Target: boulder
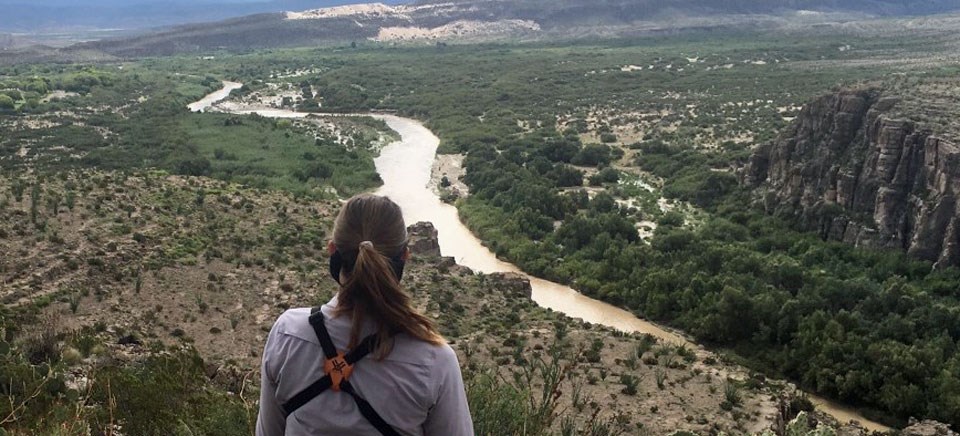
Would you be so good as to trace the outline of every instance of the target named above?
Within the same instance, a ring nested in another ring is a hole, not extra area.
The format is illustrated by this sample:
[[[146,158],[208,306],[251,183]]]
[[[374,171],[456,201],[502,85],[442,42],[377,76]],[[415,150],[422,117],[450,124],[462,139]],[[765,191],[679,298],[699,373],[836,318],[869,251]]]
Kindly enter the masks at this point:
[[[446,256],[444,256],[439,258],[439,262],[437,265],[441,272],[447,273],[464,277],[467,276],[471,276],[475,274],[473,270],[465,266],[457,264],[455,258]]]

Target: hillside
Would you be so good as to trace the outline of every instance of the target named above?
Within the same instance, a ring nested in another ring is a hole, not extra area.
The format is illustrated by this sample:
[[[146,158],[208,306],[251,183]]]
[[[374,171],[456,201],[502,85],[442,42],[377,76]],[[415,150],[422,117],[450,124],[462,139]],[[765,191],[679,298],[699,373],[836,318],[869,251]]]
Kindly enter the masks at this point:
[[[704,0],[684,0],[667,3],[648,0],[608,0],[600,2],[586,2],[582,0],[551,1],[547,0],[522,1],[508,0],[457,0],[453,2],[436,0],[415,2],[383,0],[379,3],[394,5],[406,3],[435,6],[443,5],[448,10],[461,9],[452,19],[530,19],[548,27],[567,25],[604,25],[677,16],[728,14],[777,14],[787,11],[806,10],[830,12],[857,12],[869,15],[886,16],[921,15],[946,12],[957,9],[957,3],[951,0],[918,1],[914,0],[810,0],[776,1],[742,0],[719,2]],[[133,1],[101,0],[86,2],[82,5],[62,0],[31,2],[20,0],[0,0],[6,19],[0,22],[0,31],[11,32],[43,33],[90,29],[145,29],[222,20],[255,14],[305,10],[330,7],[353,3],[368,3],[355,0],[208,0],[198,1],[176,0],[137,0]],[[475,8],[481,11],[472,18],[466,11]]]
[[[34,44],[34,42],[22,37],[16,35],[10,34],[4,34],[0,33],[0,50],[7,50],[20,48],[28,46]]]
[[[710,0],[682,0],[667,2],[652,0],[606,0],[589,2],[581,0],[530,0],[521,2],[512,0],[455,0],[451,2],[438,0],[417,1],[416,5],[454,5],[464,8],[476,8],[488,17],[501,19],[506,18],[528,19],[536,21],[546,28],[551,28],[568,25],[614,25],[637,21],[670,19],[680,17],[746,14],[753,15],[793,13],[798,11],[837,12],[857,13],[869,16],[899,16],[937,14],[960,9],[960,4],[952,0],[917,1],[913,0],[781,0],[775,1],[753,0],[736,0],[719,2]]]

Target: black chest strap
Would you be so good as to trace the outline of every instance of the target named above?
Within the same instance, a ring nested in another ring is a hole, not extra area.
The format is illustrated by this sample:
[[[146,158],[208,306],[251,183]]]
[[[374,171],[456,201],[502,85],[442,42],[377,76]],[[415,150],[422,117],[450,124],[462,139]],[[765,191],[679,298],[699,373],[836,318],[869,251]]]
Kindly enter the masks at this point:
[[[332,390],[349,394],[354,400],[361,414],[384,436],[400,436],[373,408],[367,401],[359,396],[348,380],[352,372],[354,364],[369,354],[374,346],[377,338],[372,335],[367,337],[356,347],[344,355],[337,351],[325,326],[324,317],[319,307],[312,309],[309,321],[315,332],[323,350],[326,360],[324,365],[325,375],[281,405],[287,417],[306,404],[327,390]]]

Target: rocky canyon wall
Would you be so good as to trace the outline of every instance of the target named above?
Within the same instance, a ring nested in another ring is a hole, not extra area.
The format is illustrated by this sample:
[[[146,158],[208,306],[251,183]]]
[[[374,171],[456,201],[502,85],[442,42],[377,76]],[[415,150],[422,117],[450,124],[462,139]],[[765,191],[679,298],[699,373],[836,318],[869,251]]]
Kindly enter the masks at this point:
[[[934,135],[915,121],[895,117],[890,112],[898,103],[898,98],[885,96],[877,88],[842,91],[822,97],[805,106],[796,120],[779,138],[758,148],[743,171],[743,181],[757,190],[768,212],[793,216],[805,229],[818,231],[823,238],[843,241],[860,247],[901,249],[922,259],[936,262],[938,266],[960,265],[960,228],[957,194],[960,189],[960,148],[957,143]]]

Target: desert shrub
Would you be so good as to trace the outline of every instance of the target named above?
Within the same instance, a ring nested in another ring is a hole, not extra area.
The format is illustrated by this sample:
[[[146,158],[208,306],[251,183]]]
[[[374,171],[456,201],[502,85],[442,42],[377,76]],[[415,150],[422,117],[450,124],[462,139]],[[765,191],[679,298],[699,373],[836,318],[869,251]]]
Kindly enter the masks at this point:
[[[666,373],[664,369],[658,368],[654,370],[655,379],[658,389],[663,390],[665,387]]]
[[[489,370],[479,371],[467,378],[467,394],[473,419],[475,434],[480,435],[499,435],[534,436],[551,434],[550,430],[558,415],[557,407],[560,396],[560,384],[566,377],[568,369],[560,363],[559,351],[555,351],[546,360],[542,357],[535,357],[516,374],[511,382]],[[532,390],[531,386],[537,386],[537,390]]]
[[[123,367],[105,367],[98,373],[90,399],[100,406],[91,418],[91,425],[100,431],[107,431],[111,421],[121,422],[126,434],[153,435],[182,434],[185,428],[193,434],[222,435],[251,434],[255,413],[247,408],[238,398],[221,391],[201,388],[206,384],[203,361],[195,351],[168,355],[151,356],[142,362]]]
[[[33,333],[24,338],[21,347],[22,352],[29,362],[36,365],[43,363],[54,363],[60,358],[60,347],[57,330],[58,319],[54,317],[44,317]]]
[[[530,392],[506,382],[491,373],[483,373],[475,376],[467,384],[468,401],[471,406],[475,433],[479,435],[505,434],[512,435],[531,435],[538,434],[527,431],[529,418],[528,399]]]
[[[742,398],[739,386],[735,382],[727,380],[724,385],[724,397],[725,403],[735,407],[742,404]]]
[[[633,396],[638,393],[638,387],[641,380],[639,377],[627,374],[622,374],[620,378],[620,383],[624,385],[624,386],[621,392],[627,395]]]

